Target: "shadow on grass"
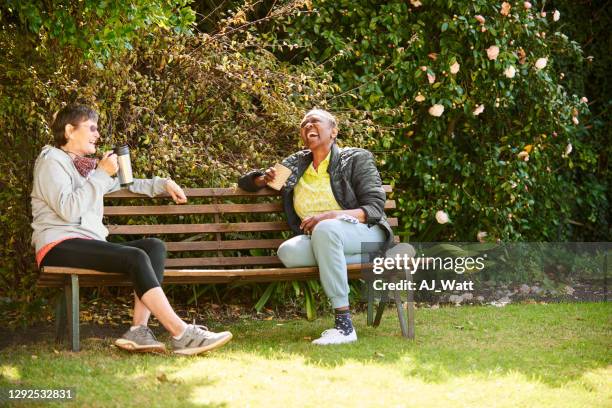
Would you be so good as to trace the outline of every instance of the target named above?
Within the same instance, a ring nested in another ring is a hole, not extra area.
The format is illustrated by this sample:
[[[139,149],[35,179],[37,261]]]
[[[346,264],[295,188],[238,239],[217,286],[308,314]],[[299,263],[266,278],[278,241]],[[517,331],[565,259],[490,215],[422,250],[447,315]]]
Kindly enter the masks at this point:
[[[280,321],[244,321],[227,328],[234,332],[234,340],[223,349],[212,354],[213,358],[202,357],[188,358],[165,355],[133,355],[114,348],[111,341],[124,329],[83,326],[83,352],[72,353],[59,348],[49,337],[38,335],[38,340],[31,344],[13,345],[0,353],[0,387],[8,385],[57,387],[76,386],[92,401],[129,401],[133,405],[146,405],[152,394],[169,395],[176,406],[227,406],[234,402],[206,400],[219,383],[237,379],[231,369],[270,364],[279,372],[290,372],[290,362],[316,367],[330,372],[357,364],[387,368],[392,375],[418,379],[428,383],[439,384],[459,377],[472,376],[483,377],[516,373],[552,387],[560,387],[581,377],[585,372],[606,367],[612,363],[610,303],[593,304],[514,305],[499,309],[491,307],[468,307],[417,310],[416,319],[417,336],[415,342],[400,337],[396,313],[391,309],[386,310],[381,327],[374,329],[365,325],[365,315],[359,313],[354,319],[360,340],[354,344],[320,347],[309,343],[334,322],[330,316],[311,322],[302,320]],[[169,336],[162,334],[159,339],[167,341]],[[213,325],[212,330],[223,328]]]
[[[51,341],[46,341],[28,345],[14,346],[0,353],[0,387],[18,388],[59,389],[70,387],[74,390],[76,398],[71,401],[55,402],[60,406],[103,406],[109,404],[120,406],[141,406],[146,407],[163,403],[165,407],[207,407],[214,408],[227,407],[228,403],[221,401],[202,401],[202,388],[214,386],[220,381],[207,375],[177,377],[175,374],[185,366],[206,365],[206,358],[178,357],[171,355],[137,354],[127,353],[112,346],[112,340],[107,338],[90,337],[83,339],[82,351],[77,353],[68,351]],[[0,406],[5,406],[6,401],[0,399]],[[15,406],[23,406],[22,402],[14,402]]]
[[[401,337],[396,312],[390,308],[386,310],[380,328],[366,327],[364,314],[354,317],[360,341],[353,344],[323,347],[311,345],[310,340],[317,337],[322,330],[334,324],[331,318],[323,319],[308,323],[303,321],[278,323],[264,322],[246,324],[230,348],[272,359],[281,359],[302,356],[308,364],[332,368],[352,362],[399,365],[399,371],[406,376],[419,378],[426,382],[439,383],[455,377],[467,375],[488,375],[492,373],[519,373],[530,379],[536,379],[550,386],[558,387],[579,378],[587,371],[605,367],[612,363],[611,341],[612,327],[610,317],[612,305],[608,303],[593,304],[521,305],[515,305],[500,309],[492,307],[471,307],[416,310],[416,340],[412,341]]]

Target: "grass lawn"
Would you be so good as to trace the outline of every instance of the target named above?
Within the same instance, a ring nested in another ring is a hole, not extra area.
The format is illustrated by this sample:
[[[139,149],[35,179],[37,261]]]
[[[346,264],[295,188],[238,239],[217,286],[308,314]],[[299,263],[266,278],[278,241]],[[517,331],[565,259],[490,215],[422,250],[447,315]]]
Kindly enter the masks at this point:
[[[366,327],[363,313],[354,317],[360,340],[352,345],[320,347],[310,345],[310,340],[332,324],[331,316],[311,322],[300,320],[243,321],[230,326],[235,338],[224,348],[205,356],[185,357],[128,354],[114,348],[111,339],[83,339],[81,353],[72,353],[58,348],[51,339],[26,346],[12,346],[0,351],[0,387],[76,388],[77,397],[73,404],[83,406],[189,407],[194,406],[227,407],[240,406],[264,407],[323,406],[509,407],[612,407],[612,303],[584,303],[580,304],[512,305],[502,308],[479,306],[416,310],[417,338],[413,343],[400,337],[397,317],[391,308],[384,313],[382,326],[376,329]],[[56,402],[39,404],[43,406],[71,406]]]

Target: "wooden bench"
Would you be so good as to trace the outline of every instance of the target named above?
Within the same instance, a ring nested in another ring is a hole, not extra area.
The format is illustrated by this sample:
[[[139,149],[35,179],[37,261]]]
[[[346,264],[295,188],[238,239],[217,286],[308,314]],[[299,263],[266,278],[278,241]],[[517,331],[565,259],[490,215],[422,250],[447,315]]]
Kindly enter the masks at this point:
[[[274,251],[290,234],[290,229],[285,220],[279,192],[267,188],[255,193],[250,193],[237,188],[192,188],[184,190],[190,201],[185,205],[168,205],[168,196],[150,198],[123,190],[108,194],[105,198],[104,212],[109,233],[109,241],[131,240],[143,237],[158,237],[166,242],[168,253],[163,284],[206,284],[242,281],[251,282],[264,282],[318,279],[318,267],[284,268]],[[73,351],[79,351],[79,287],[119,286],[132,285],[125,275],[117,273],[104,273],[93,270],[59,267],[46,267],[41,269],[38,283],[39,287],[58,287],[64,289],[64,295],[59,295],[56,312],[56,323],[58,339],[62,338],[67,329]],[[348,265],[349,278],[360,278],[361,265]],[[373,324],[373,297],[368,295],[368,323]],[[395,201],[387,200],[385,207],[386,211],[395,209]],[[389,218],[390,226],[397,227],[397,218]],[[138,224],[125,225],[128,218],[137,220]],[[383,186],[387,194],[391,192],[391,186]],[[403,335],[408,336],[408,330],[402,325]],[[265,254],[252,255],[263,250]]]

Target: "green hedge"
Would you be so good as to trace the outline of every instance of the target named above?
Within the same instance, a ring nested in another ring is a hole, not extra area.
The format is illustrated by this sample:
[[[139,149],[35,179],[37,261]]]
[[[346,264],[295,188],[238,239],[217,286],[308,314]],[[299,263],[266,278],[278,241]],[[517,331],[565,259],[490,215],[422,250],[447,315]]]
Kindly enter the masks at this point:
[[[606,40],[610,11],[573,2],[546,3],[546,18],[540,14],[543,3],[535,2],[529,11],[519,2],[512,2],[508,17],[500,14],[502,4],[485,1],[381,2],[358,0],[283,2],[270,14],[271,1],[220,14],[217,2],[201,1],[191,6],[201,14],[217,17],[192,26],[193,14],[183,1],[138,1],[128,12],[122,8],[99,11],[100,0],[72,3],[68,15],[52,2],[5,2],[0,5],[0,114],[5,144],[0,162],[0,280],[0,298],[24,301],[23,306],[34,306],[41,293],[34,290],[36,274],[30,242],[30,194],[33,162],[41,147],[51,140],[48,127],[51,115],[65,103],[77,101],[92,104],[100,111],[104,149],[122,141],[133,147],[137,176],[170,175],[186,186],[228,186],[246,169],[270,164],[298,147],[296,123],[304,110],[317,104],[339,113],[344,143],[374,149],[385,180],[395,185],[402,234],[409,240],[475,240],[477,232],[486,232],[489,240],[608,240],[610,236],[609,203],[609,80],[610,50]],[[312,306],[320,292],[320,287],[287,285],[266,290],[258,286],[253,293],[281,301],[292,291]],[[452,222],[440,225],[434,218],[437,211],[447,212]],[[495,44],[500,49],[497,59],[488,59],[486,49]],[[445,107],[441,117],[428,113],[433,104]],[[547,58],[546,68],[536,69],[537,58]],[[64,28],[72,25],[89,28],[77,33]],[[561,11],[559,21],[552,20],[555,6]],[[512,79],[505,75],[511,64],[516,72]],[[473,111],[483,104],[484,111],[476,116]],[[259,26],[247,23],[263,17]]]
[[[298,148],[299,121],[305,110],[337,91],[328,73],[309,63],[294,65],[282,63],[267,49],[266,41],[240,28],[241,21],[234,16],[217,22],[215,33],[207,34],[176,33],[163,27],[149,27],[129,37],[129,50],[120,47],[107,59],[83,58],[83,49],[45,35],[44,26],[34,34],[13,15],[4,13],[2,17],[0,68],[3,86],[0,90],[0,120],[2,124],[4,149],[0,161],[0,238],[2,242],[0,270],[0,298],[22,299],[27,305],[41,294],[33,289],[37,274],[30,244],[31,228],[30,194],[34,161],[42,146],[51,142],[49,124],[52,116],[64,103],[77,102],[90,104],[100,112],[101,150],[108,149],[116,143],[128,143],[132,149],[133,165],[137,177],[170,176],[185,187],[228,187],[235,183],[239,175],[252,168],[268,166]],[[343,113],[342,126],[352,130],[343,134],[345,140],[359,145],[363,125]],[[104,18],[82,10],[86,22],[97,21],[102,28],[107,22]]]

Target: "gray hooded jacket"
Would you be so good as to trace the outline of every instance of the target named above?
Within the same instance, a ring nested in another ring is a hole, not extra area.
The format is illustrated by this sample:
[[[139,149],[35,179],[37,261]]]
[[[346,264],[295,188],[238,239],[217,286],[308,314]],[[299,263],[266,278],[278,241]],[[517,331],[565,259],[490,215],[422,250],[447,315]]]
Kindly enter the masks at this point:
[[[120,189],[119,179],[110,177],[104,170],[96,169],[86,178],[82,177],[74,165],[71,157],[60,149],[50,146],[44,146],[35,163],[33,186],[31,198],[33,220],[32,225],[33,230],[32,243],[37,253],[45,245],[69,236],[105,240],[109,232],[102,223],[103,213],[103,195]],[[152,197],[164,192],[166,179],[155,177],[151,179],[135,179],[129,190],[136,193],[145,194]]]

